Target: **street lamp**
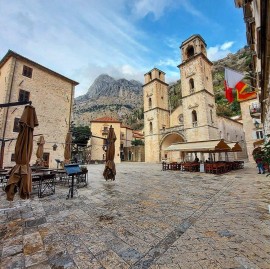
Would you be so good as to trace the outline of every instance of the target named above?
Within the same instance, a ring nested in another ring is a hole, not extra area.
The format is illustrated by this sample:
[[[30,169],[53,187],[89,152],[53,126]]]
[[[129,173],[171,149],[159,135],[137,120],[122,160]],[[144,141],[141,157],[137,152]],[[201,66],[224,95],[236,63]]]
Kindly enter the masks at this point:
[[[57,151],[56,150],[58,146],[55,144],[51,147],[53,147],[53,151]]]

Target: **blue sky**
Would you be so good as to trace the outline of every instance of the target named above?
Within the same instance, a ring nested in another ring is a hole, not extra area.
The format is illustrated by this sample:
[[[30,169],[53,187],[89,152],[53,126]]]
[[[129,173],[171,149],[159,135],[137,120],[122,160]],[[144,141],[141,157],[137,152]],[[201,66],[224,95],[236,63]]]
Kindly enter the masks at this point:
[[[0,0],[0,34],[1,38],[0,47],[0,58],[10,49],[80,83],[76,88],[75,97],[85,93],[94,80],[99,74],[106,73],[116,78],[136,79],[143,82],[143,74],[156,67],[166,72],[166,82],[177,81],[180,77],[177,65],[181,62],[179,46],[185,39],[194,34],[201,34],[208,46],[208,57],[213,61],[224,57],[229,53],[234,52],[246,45],[245,29],[242,10],[234,7],[234,0],[56,0],[52,1],[38,0]]]

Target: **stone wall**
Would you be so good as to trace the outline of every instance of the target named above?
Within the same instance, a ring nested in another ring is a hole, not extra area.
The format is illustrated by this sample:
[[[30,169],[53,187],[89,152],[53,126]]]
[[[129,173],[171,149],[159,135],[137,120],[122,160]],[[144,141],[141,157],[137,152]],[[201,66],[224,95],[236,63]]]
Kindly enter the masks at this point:
[[[240,102],[242,115],[243,127],[245,131],[245,135],[246,143],[248,158],[250,162],[255,162],[253,158],[252,151],[253,153],[254,147],[253,143],[260,139],[256,139],[256,131],[257,131],[254,124],[255,121],[256,120],[251,118],[249,108],[252,103],[257,101],[257,99],[253,99],[251,100]],[[258,120],[259,122],[261,121],[259,120]]]
[[[30,62],[17,59],[12,84],[10,102],[17,102],[19,97],[19,91],[24,90],[30,92],[30,99],[33,105],[36,109],[39,125],[34,131],[34,135],[41,134],[45,137],[44,153],[49,153],[49,167],[56,167],[55,159],[64,160],[64,148],[65,138],[68,131],[71,118],[71,114],[73,102],[74,90],[74,86],[70,81],[66,80],[60,76],[55,75],[51,72],[47,72],[45,68],[40,68]],[[19,106],[15,107],[11,107],[7,109],[8,117],[5,138],[17,138],[18,134],[17,132],[13,132],[14,122],[14,118],[20,118],[23,112],[24,106]],[[14,152],[16,140],[6,143],[4,159],[4,166],[12,166],[16,163],[11,162],[11,156]],[[35,154],[37,149],[37,144],[38,136],[34,136],[34,141],[33,152],[30,164],[34,164],[36,160]],[[23,67],[25,65],[33,69],[31,78],[22,75]],[[1,75],[1,80],[4,80],[11,76],[12,71],[9,67],[9,71]],[[55,142],[58,145],[57,150],[53,151],[52,146]],[[10,59],[5,65],[10,64],[11,57]],[[9,94],[9,90],[5,94]]]

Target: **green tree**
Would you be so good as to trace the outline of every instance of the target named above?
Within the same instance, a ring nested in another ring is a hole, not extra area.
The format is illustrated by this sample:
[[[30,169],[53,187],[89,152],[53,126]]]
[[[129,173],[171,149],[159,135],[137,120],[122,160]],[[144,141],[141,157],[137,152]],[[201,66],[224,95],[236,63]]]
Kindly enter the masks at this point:
[[[132,147],[133,146],[144,145],[144,142],[141,140],[134,140],[132,141],[131,142]]]
[[[83,147],[87,146],[87,144],[92,134],[90,129],[89,126],[80,126],[76,127],[73,127],[72,129],[72,133],[73,143],[77,145],[77,149],[79,147]]]

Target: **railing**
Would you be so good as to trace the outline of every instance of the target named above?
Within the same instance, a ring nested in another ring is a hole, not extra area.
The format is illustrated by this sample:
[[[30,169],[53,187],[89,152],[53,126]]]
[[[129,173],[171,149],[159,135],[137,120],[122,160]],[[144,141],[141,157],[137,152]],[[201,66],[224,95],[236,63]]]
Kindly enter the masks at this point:
[[[250,116],[254,118],[259,118],[261,114],[261,106],[259,102],[251,104],[249,108],[250,110]]]
[[[193,122],[192,123],[193,128],[194,127],[198,127],[198,125],[197,121]]]

